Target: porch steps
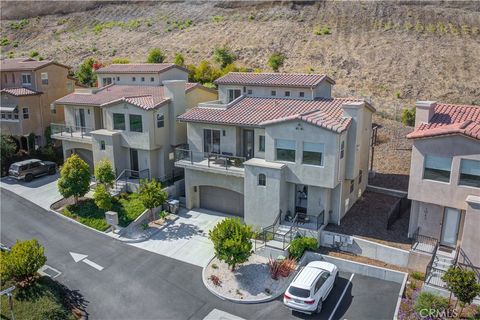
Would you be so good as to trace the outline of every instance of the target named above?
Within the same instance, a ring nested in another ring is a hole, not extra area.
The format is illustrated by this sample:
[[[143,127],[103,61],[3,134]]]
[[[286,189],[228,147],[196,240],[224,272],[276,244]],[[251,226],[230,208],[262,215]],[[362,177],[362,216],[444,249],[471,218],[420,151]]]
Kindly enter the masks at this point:
[[[446,252],[438,248],[433,258],[432,267],[429,273],[426,278],[426,284],[442,288],[445,288],[446,285],[444,281],[441,279],[448,269],[455,264],[456,251]]]
[[[122,180],[118,180],[110,190],[110,193],[112,196],[116,196],[120,194],[121,192],[125,191],[127,184],[127,182]]]

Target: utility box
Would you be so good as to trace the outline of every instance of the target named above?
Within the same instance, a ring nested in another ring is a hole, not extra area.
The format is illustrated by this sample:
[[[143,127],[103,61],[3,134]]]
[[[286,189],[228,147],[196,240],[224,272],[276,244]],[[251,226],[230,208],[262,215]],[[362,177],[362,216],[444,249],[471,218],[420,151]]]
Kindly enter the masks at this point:
[[[118,213],[113,211],[107,211],[105,214],[106,220],[108,224],[115,227],[118,226],[119,221],[118,218]]]
[[[179,209],[179,202],[180,201],[171,199],[172,200],[167,200],[167,207],[169,212],[174,214],[178,213]]]

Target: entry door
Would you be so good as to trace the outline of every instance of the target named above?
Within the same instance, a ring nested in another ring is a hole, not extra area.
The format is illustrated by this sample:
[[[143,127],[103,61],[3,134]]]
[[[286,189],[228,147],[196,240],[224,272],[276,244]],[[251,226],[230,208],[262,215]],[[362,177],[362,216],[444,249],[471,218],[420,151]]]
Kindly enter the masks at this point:
[[[459,227],[460,222],[461,214],[460,210],[451,208],[445,208],[444,213],[442,228],[441,241],[439,242],[443,245],[451,247],[456,247]]]
[[[138,176],[139,167],[138,162],[138,151],[135,149],[130,149],[130,169],[135,172],[132,173],[133,176]]]
[[[76,116],[75,115],[76,121],[76,123],[77,127],[86,127],[85,122],[85,110],[83,109],[77,109]]]
[[[243,130],[243,156],[248,159],[252,158],[254,155],[254,131],[252,130]]]

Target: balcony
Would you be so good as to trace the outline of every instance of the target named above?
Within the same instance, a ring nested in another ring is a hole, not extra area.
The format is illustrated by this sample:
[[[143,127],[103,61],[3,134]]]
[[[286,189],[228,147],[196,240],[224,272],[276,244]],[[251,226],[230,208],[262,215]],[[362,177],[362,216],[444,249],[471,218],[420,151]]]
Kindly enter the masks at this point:
[[[226,174],[240,177],[244,177],[244,169],[243,164],[247,158],[230,155],[225,153],[221,154],[197,152],[191,150],[176,148],[175,151],[175,166],[185,168],[195,169],[203,171]]]
[[[51,139],[66,140],[77,141],[85,143],[91,143],[92,138],[90,133],[96,129],[91,128],[78,126],[74,125],[59,124],[51,123]]]

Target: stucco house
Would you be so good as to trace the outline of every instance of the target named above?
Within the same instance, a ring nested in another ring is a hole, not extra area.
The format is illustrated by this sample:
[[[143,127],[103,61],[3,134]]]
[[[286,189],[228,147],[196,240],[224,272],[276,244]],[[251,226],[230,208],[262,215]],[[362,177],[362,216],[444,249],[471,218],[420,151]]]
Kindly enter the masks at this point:
[[[161,85],[134,85],[113,83],[97,88],[79,90],[55,101],[55,105],[63,106],[65,111],[65,124],[52,124],[52,138],[62,141],[65,159],[72,153],[78,153],[93,169],[96,163],[104,158],[110,159],[118,176],[124,172],[136,176],[156,178],[162,181],[172,177],[174,168],[173,163],[173,148],[186,143],[186,124],[176,123],[176,117],[197,104],[217,97],[217,92],[199,84],[186,82],[187,72],[182,70],[184,74],[177,80],[162,79]],[[143,73],[146,78],[160,76],[153,65],[151,73]],[[119,68],[132,68],[128,65],[123,65]],[[120,80],[126,74],[119,72]],[[117,75],[113,74],[113,78],[117,79]]]
[[[74,90],[75,81],[68,76],[69,67],[50,60],[39,61],[28,58],[0,59],[1,96],[0,117],[1,129],[2,133],[13,136],[20,149],[29,150],[38,146],[46,145],[45,130],[52,122],[62,122],[65,116],[62,109],[51,108],[51,103],[57,99],[66,95]],[[28,137],[32,132],[35,136],[35,140],[28,143]]]
[[[432,101],[417,101],[416,106],[415,130],[407,136],[413,143],[408,197],[412,200],[409,229],[409,236],[415,239],[414,249],[436,256],[433,267],[440,276],[453,262],[480,268],[480,231],[480,106],[439,103]]]
[[[363,99],[332,98],[331,93],[334,81],[326,75],[314,74],[250,73],[230,73],[216,80],[219,92],[219,100],[202,103],[177,118],[182,123],[187,123],[188,148],[177,148],[175,165],[185,169],[186,208],[199,207],[242,217],[246,223],[260,227],[270,226],[276,221],[287,224],[295,217],[302,220],[303,224],[316,231],[328,223],[339,224],[341,219],[366,188],[368,171],[369,148],[373,107]]]

